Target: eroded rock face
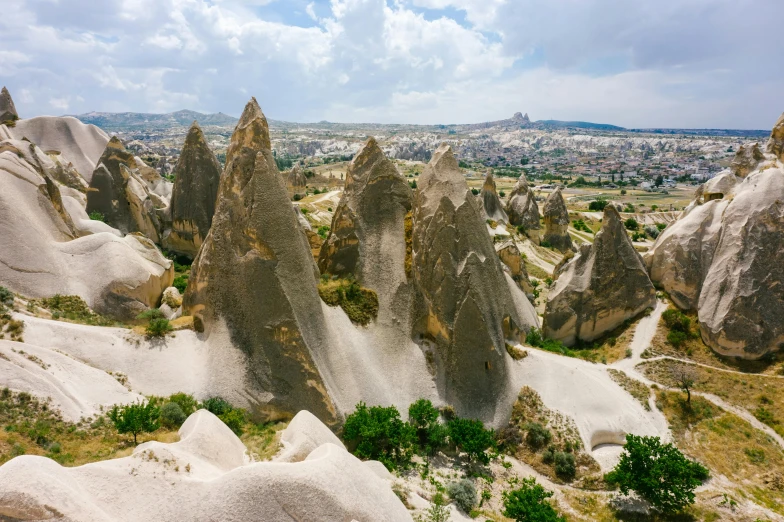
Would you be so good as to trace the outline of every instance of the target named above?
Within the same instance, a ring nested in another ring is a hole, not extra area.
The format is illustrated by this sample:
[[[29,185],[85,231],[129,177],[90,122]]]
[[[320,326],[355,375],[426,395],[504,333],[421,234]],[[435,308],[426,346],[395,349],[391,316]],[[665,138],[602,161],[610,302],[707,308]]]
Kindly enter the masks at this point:
[[[649,278],[642,259],[635,249],[624,227],[619,214],[613,207],[607,206],[604,212],[602,229],[598,232],[592,245],[583,245],[578,255],[566,265],[549,296],[545,311],[543,327],[545,336],[559,340],[569,346],[579,341],[591,341],[621,325],[625,320],[635,317],[647,308],[654,308],[656,301],[655,290]]]
[[[405,219],[412,206],[413,194],[408,184],[392,162],[386,158],[375,139],[371,137],[353,159],[347,171],[344,192],[334,214],[329,236],[322,246],[319,258],[320,272],[344,277],[350,274],[355,276],[361,284],[378,291],[383,289],[373,287],[382,284],[382,279],[393,277],[397,282],[405,282],[406,277],[405,270],[406,245],[405,238]]]
[[[575,249],[568,232],[569,220],[568,210],[559,187],[547,197],[543,209],[545,230],[542,240],[562,252]]]
[[[113,137],[109,142],[92,176],[87,195],[87,213],[98,212],[102,214],[108,224],[126,234],[139,231],[154,242],[159,244],[162,227],[156,209],[165,203],[150,193],[145,182],[140,175],[140,165],[132,154],[126,150],[118,138]]]
[[[312,351],[326,342],[322,337],[326,329],[317,288],[318,272],[308,243],[272,155],[268,124],[256,100],[252,99],[247,105],[233,135],[227,153],[226,168],[220,182],[217,205],[211,228],[193,264],[192,273],[184,301],[184,312],[198,317],[208,336],[218,322],[226,323],[232,343],[246,354],[248,367],[247,377],[255,403],[253,410],[257,416],[270,419],[290,417],[304,407],[323,420],[334,424],[336,412],[312,355]]]
[[[508,218],[498,194],[492,171],[488,170],[483,187],[480,193],[480,197],[483,208],[483,212],[485,219],[491,220],[504,223],[508,222]]]
[[[501,402],[499,398],[508,392],[507,366],[511,358],[506,354],[505,339],[519,339],[530,328],[537,325],[536,315],[527,299],[514,300],[512,292],[520,292],[509,276],[505,274],[486,229],[478,199],[471,194],[450,147],[444,144],[437,149],[418,182],[413,213],[413,274],[423,301],[424,313],[417,323],[421,332],[436,343],[438,363],[443,370],[442,396],[464,416],[483,418],[491,417]]]
[[[189,131],[175,170],[176,176],[171,198],[171,231],[164,240],[166,247],[174,251],[194,258],[211,226],[214,213],[221,173],[221,166],[210,148],[198,124],[194,122]]]
[[[782,114],[774,127],[767,145],[767,151],[777,156],[780,161],[784,162],[784,114]]]
[[[646,257],[652,280],[668,292],[680,308],[697,311],[703,340],[716,351],[724,355],[755,359],[780,349],[784,336],[784,265],[779,261],[784,253],[784,171],[773,161],[762,160],[752,172],[741,178],[728,171],[705,184],[679,220],[669,226],[662,234]],[[781,119],[770,138],[775,143],[777,130],[781,132]],[[711,197],[720,192],[721,199]]]
[[[523,292],[527,295],[533,292],[533,286],[532,286],[520,251],[512,239],[504,242],[495,243],[495,248],[498,255],[503,264],[509,268],[509,272],[513,280],[517,282]]]
[[[5,86],[0,91],[0,123],[11,121],[15,121],[19,119],[14,103],[9,92]]]
[[[765,158],[756,143],[749,147],[740,146],[731,164],[731,169],[734,174],[742,178],[747,176],[750,172],[754,170],[759,163]]]
[[[298,165],[297,165],[289,172],[287,180],[288,184],[294,187],[305,187],[307,183],[307,178]]]
[[[522,174],[511,192],[506,208],[506,212],[509,218],[510,224],[523,227],[529,237],[538,241],[540,226],[540,212],[533,191],[530,187],[524,174]]]

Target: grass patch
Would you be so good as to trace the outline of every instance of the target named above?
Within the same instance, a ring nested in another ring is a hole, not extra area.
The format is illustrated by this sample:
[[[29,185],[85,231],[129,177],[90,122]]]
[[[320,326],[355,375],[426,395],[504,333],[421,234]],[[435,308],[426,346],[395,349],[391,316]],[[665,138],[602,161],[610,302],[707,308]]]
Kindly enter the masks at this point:
[[[529,276],[544,280],[546,278],[552,276],[550,274],[540,267],[526,259],[524,261],[527,273],[529,274]]]
[[[376,318],[378,313],[378,296],[374,291],[360,286],[354,279],[337,279],[331,280],[323,276],[318,286],[318,293],[324,302],[330,306],[340,306],[346,313],[352,322],[362,325],[366,325]]]
[[[100,315],[93,312],[82,298],[76,295],[63,295],[57,294],[52,297],[39,299],[30,301],[30,304],[49,310],[52,315],[52,319],[82,324],[97,326],[123,326],[113,320]]]
[[[737,484],[737,497],[745,497],[780,514],[784,514],[784,453],[771,437],[753,427],[744,420],[715,406],[701,397],[692,397],[691,405],[687,404],[682,395],[676,392],[660,391],[657,395],[657,405],[669,422],[677,445],[686,454],[711,469],[714,475],[723,475]]]
[[[608,369],[608,372],[612,379],[644,406],[646,410],[650,411],[649,399],[650,395],[650,390],[647,385],[635,379],[630,378],[627,374],[622,371],[614,369]]]

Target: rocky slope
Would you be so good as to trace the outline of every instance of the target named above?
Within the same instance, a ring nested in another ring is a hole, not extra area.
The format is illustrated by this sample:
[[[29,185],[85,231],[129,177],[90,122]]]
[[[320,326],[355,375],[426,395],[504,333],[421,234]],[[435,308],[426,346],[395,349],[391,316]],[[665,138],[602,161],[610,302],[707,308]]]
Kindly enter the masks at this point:
[[[479,201],[471,194],[450,147],[442,144],[436,151],[419,180],[413,212],[413,273],[424,303],[425,313],[417,320],[422,332],[437,344],[437,356],[444,373],[443,392],[445,399],[464,415],[485,418],[493,414],[506,390],[510,359],[505,350],[505,339],[518,339],[537,324],[536,313],[509,276],[505,274],[486,229]],[[512,289],[523,299],[515,301]]]
[[[191,257],[195,257],[211,226],[214,213],[221,173],[221,166],[208,144],[198,123],[193,122],[187,136],[175,170],[175,179],[170,202],[171,230],[163,237],[163,243],[166,248]]]
[[[570,222],[567,208],[560,187],[549,195],[544,204],[543,212],[544,222],[544,233],[541,240],[562,252],[575,249],[568,231],[569,222]]]
[[[656,303],[655,290],[649,278],[642,259],[635,249],[616,210],[609,205],[605,208],[602,228],[597,234],[592,245],[583,245],[578,255],[563,268],[549,296],[544,315],[543,329],[545,336],[559,340],[570,346],[579,341],[591,341],[621,325],[625,320],[635,317],[647,308],[653,308]]]
[[[510,225],[518,226],[522,226],[527,236],[538,243],[539,239],[539,230],[541,229],[539,209],[534,194],[527,181],[525,174],[521,174],[510,195],[506,207],[506,212],[509,218]]]
[[[780,150],[784,115],[772,132],[768,146],[769,156],[760,155],[754,148],[739,151],[732,167],[705,184],[680,219],[665,230],[646,257],[652,280],[668,292],[679,307],[697,311],[703,340],[720,354],[755,359],[777,350],[784,339],[784,296],[778,289],[784,282],[784,272],[779,260],[784,252],[784,167]]]
[[[334,422],[336,412],[312,354],[324,341],[322,337],[325,329],[317,287],[318,271],[309,246],[272,155],[268,124],[256,100],[252,99],[247,105],[231,139],[225,170],[220,183],[217,205],[211,229],[193,264],[191,277],[184,301],[184,311],[198,317],[208,334],[218,325],[225,324],[232,341],[247,357],[247,377],[254,399],[252,407],[256,415],[271,418],[287,417],[305,406],[321,419]]]

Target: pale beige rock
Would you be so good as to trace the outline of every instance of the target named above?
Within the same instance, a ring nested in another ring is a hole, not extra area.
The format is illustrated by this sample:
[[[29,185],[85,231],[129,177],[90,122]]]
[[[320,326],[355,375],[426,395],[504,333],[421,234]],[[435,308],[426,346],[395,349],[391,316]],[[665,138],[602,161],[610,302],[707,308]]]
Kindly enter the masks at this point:
[[[492,170],[488,170],[479,197],[482,203],[483,214],[483,218],[502,223],[507,223],[509,219],[504,209],[496,188]]]
[[[526,235],[538,244],[539,240],[539,231],[541,228],[539,209],[533,191],[530,187],[524,174],[521,174],[510,195],[507,203],[506,210],[511,225],[518,226],[522,226],[525,231]]]
[[[731,164],[731,171],[737,176],[742,178],[747,176],[750,172],[754,170],[759,163],[764,159],[764,156],[760,150],[758,145],[756,143],[748,147],[740,146]]]
[[[7,122],[13,122],[19,119],[18,114],[11,96],[5,85],[0,92],[0,123]]]
[[[784,162],[784,112],[776,123],[774,127],[767,145],[767,152],[771,153],[777,156],[780,161]]]
[[[533,286],[532,286],[520,251],[512,239],[507,241],[495,243],[495,249],[500,259],[509,270],[512,278],[520,287],[526,295],[533,292]]]
[[[542,240],[562,252],[575,249],[568,231],[568,227],[570,222],[567,208],[560,187],[549,195],[545,202],[543,210],[544,222],[544,232]]]

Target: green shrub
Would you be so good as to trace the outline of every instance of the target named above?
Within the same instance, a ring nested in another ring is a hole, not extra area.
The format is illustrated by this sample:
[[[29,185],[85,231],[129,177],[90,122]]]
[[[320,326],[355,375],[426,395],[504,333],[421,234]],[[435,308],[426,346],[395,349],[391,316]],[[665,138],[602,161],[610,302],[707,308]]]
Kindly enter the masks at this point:
[[[148,321],[156,319],[161,319],[166,317],[161,310],[157,308],[151,308],[137,315],[136,319],[139,320],[148,320]]]
[[[181,294],[184,294],[188,284],[189,278],[189,274],[178,274],[175,278],[172,284]]]
[[[360,402],[357,406],[355,411],[347,417],[343,429],[343,439],[348,442],[354,454],[360,458],[377,460],[383,463],[388,469],[393,470],[398,467],[408,467],[412,458],[417,435],[414,427],[402,421],[398,411],[394,406],[387,407],[375,406],[368,408],[364,402]]]
[[[472,188],[471,191],[473,195],[477,195],[481,192],[478,189],[474,188]]]
[[[688,459],[672,444],[662,444],[658,437],[646,437],[627,435],[623,453],[618,465],[604,477],[608,483],[620,485],[621,494],[628,495],[629,491],[633,491],[652,505],[656,509],[665,513],[674,513],[693,503],[695,498],[694,489],[708,478],[709,472],[705,467]]]
[[[161,408],[159,417],[161,425],[170,429],[179,428],[185,421],[187,417],[180,406],[174,402],[168,402]]]
[[[323,225],[318,227],[317,232],[317,233],[321,238],[326,240],[328,236],[330,231],[330,227],[325,225]]]
[[[447,492],[457,506],[467,514],[471,512],[476,506],[478,502],[478,496],[476,488],[473,482],[468,479],[462,479],[462,480],[449,483],[447,487]]]
[[[14,297],[13,293],[6,288],[0,285],[0,312],[6,307],[12,307],[14,302]]]
[[[145,332],[148,337],[164,337],[173,330],[173,328],[169,320],[164,318],[160,318],[156,319],[152,319],[145,328]]]
[[[663,231],[666,227],[667,229],[667,224],[661,223],[659,223],[655,225],[659,231]]]
[[[501,514],[517,522],[565,522],[565,518],[559,515],[548,501],[554,494],[544,489],[541,485],[537,484],[534,477],[515,482],[521,486],[516,489],[504,491],[503,497],[504,510]]]
[[[187,416],[195,412],[198,406],[198,401],[191,395],[180,392],[172,395],[168,398],[168,402],[175,403],[179,406],[185,415]]]
[[[478,420],[456,418],[450,421],[447,426],[450,440],[453,445],[459,450],[466,453],[470,460],[479,462],[486,464],[490,462],[490,457],[486,451],[495,448],[495,438],[494,431],[485,429],[483,423]]]
[[[137,435],[143,432],[154,432],[160,427],[157,421],[160,415],[160,409],[156,406],[154,401],[148,401],[125,405],[116,405],[108,412],[108,416],[120,434],[129,433],[133,434],[134,444],[137,445]]]
[[[201,407],[219,417],[224,414],[229,412],[233,409],[232,405],[221,397],[213,397],[206,400],[202,403]]]
[[[292,199],[294,200],[292,201],[300,201],[303,197],[301,194],[297,193],[296,195],[295,193]]]
[[[676,348],[680,348],[688,339],[688,335],[682,331],[672,330],[667,335],[667,341]]]
[[[556,452],[554,455],[554,466],[556,474],[560,477],[566,480],[570,480],[574,478],[576,474],[575,456],[571,453],[565,452]]]
[[[599,200],[591,201],[589,204],[589,210],[592,211],[597,211],[602,212],[608,204],[609,203],[607,200],[601,199],[597,199]]]
[[[91,220],[100,221],[105,223],[106,221],[105,215],[98,211],[94,211],[89,214],[89,219]]]
[[[241,436],[243,432],[243,427],[246,421],[247,415],[245,410],[241,408],[234,408],[229,411],[219,416],[219,419],[225,423],[237,436]]]
[[[634,231],[638,230],[639,226],[639,223],[633,218],[629,218],[625,220],[624,225],[626,229]]]
[[[412,180],[414,181],[409,182],[409,185],[411,189],[415,189],[417,188],[417,184],[416,180]]]
[[[354,279],[322,280],[318,286],[319,295],[325,303],[331,306],[341,306],[352,322],[362,325],[366,325],[376,318],[378,313],[378,297],[375,291],[360,286]]]
[[[530,422],[525,424],[524,429],[527,429],[526,440],[527,444],[535,449],[538,449],[545,446],[550,443],[552,439],[552,435],[548,429],[539,423]]]
[[[632,235],[632,240],[636,242],[640,241],[644,241],[646,238],[646,234],[643,232],[634,232]]]
[[[663,312],[662,317],[665,324],[669,329],[686,333],[690,332],[691,319],[680,311],[671,308]]]
[[[431,401],[424,399],[419,399],[415,403],[411,404],[408,411],[409,417],[409,422],[416,431],[419,447],[428,454],[433,454],[445,445],[448,433],[446,427],[439,423],[440,412],[432,405]]]
[[[76,295],[67,295],[55,294],[53,297],[36,300],[36,304],[51,311],[54,318],[63,318],[71,321],[100,326],[108,326],[114,324],[114,322],[93,312],[82,298]]]

